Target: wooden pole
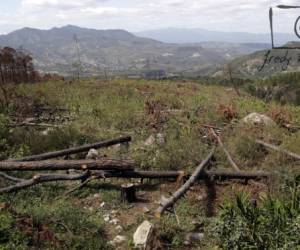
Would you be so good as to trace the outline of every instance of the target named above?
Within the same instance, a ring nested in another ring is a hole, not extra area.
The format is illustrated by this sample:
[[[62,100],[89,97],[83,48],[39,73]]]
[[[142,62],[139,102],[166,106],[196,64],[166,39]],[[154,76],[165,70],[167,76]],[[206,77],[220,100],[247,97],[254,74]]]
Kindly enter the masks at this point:
[[[211,131],[214,137],[217,139],[218,143],[224,152],[228,160],[235,171],[240,172],[240,169],[234,161],[227,149],[225,147],[219,136],[215,133],[214,129],[211,128]]]
[[[0,162],[0,171],[46,171],[67,170],[71,169],[78,170],[116,170],[120,171],[129,170],[134,170],[134,163],[131,161],[121,160],[104,159],[102,160],[62,160],[40,161],[20,162],[16,162],[4,161]]]
[[[96,149],[105,147],[109,147],[118,144],[129,142],[131,141],[131,137],[129,136],[125,136],[127,137],[121,137],[117,139],[110,140],[99,142],[93,144],[89,144],[77,147],[75,147],[63,150],[46,153],[37,155],[30,156],[14,160],[14,159],[10,161],[33,161],[46,160],[55,158],[63,156],[75,154],[83,152],[86,152],[93,148]]]
[[[104,171],[104,175],[106,179],[113,178],[122,178],[145,179],[176,179],[182,175],[182,171],[140,171],[134,170],[136,171],[128,171],[116,172]],[[205,171],[200,175],[198,176],[198,180],[202,180],[208,178],[212,179],[227,180],[237,180],[241,179],[245,180],[256,179],[263,179],[267,178],[271,176],[268,172],[256,172],[252,173],[248,172],[241,172],[243,171],[238,172],[234,171],[235,172],[229,171],[224,170],[222,171]],[[189,178],[191,174],[185,174],[184,177]]]
[[[275,150],[276,151],[283,153],[297,160],[300,160],[300,155],[297,154],[289,151],[287,150],[282,149],[279,147],[265,142],[261,140],[256,140],[256,144],[257,143],[264,146],[264,147]]]
[[[86,171],[81,174],[75,175],[62,175],[58,174],[44,175],[37,175],[32,178],[33,179],[26,180],[19,182],[14,185],[3,188],[0,189],[0,194],[16,192],[17,191],[24,189],[43,183],[57,181],[70,181],[83,180],[89,177],[90,175],[89,171]]]
[[[214,147],[212,150],[206,158],[195,170],[194,172],[186,183],[174,193],[173,194],[170,198],[165,200],[161,202],[161,204],[158,209],[157,209],[155,214],[157,218],[160,218],[164,211],[175,204],[177,200],[179,200],[189,189],[195,182],[202,173],[203,173],[205,166],[209,164],[211,159],[212,158],[215,151]]]

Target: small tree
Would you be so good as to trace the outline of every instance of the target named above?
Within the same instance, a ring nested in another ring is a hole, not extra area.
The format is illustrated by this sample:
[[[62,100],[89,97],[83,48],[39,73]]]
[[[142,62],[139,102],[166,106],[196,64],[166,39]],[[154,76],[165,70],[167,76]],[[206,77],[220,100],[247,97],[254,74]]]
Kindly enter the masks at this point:
[[[235,80],[233,77],[233,73],[232,68],[230,64],[227,64],[225,67],[224,71],[225,73],[226,78],[228,79],[230,83],[233,87],[234,88],[237,95],[240,96],[241,96],[239,89],[238,83],[236,78]]]

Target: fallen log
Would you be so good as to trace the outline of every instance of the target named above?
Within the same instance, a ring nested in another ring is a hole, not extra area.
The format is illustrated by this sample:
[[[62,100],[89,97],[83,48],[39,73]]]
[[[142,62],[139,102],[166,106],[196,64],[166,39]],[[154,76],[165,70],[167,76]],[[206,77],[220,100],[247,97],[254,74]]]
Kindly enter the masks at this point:
[[[40,184],[47,182],[64,181],[71,181],[80,180],[83,182],[74,188],[65,193],[64,196],[67,195],[84,186],[91,180],[109,178],[141,178],[158,179],[162,178],[165,179],[170,178],[175,179],[181,175],[181,171],[134,171],[115,172],[103,171],[86,171],[77,175],[71,174],[50,174],[36,175],[30,179],[22,179],[9,176],[4,173],[0,172],[0,177],[7,178],[17,183],[16,184],[0,189],[0,194],[7,193],[15,192],[21,190]],[[269,173],[262,172],[254,173],[241,172],[215,171],[206,171],[208,172],[203,172],[198,176],[197,180],[207,179],[228,180],[237,179],[241,179],[246,180],[267,178],[271,176]]]
[[[37,127],[54,128],[60,128],[64,126],[62,125],[53,124],[41,123],[24,122],[20,123],[13,123],[9,124],[9,127],[15,128],[16,127]]]
[[[0,189],[0,194],[16,192],[17,191],[24,189],[43,183],[57,181],[69,181],[84,180],[90,176],[90,175],[89,171],[86,171],[81,174],[77,175],[62,175],[58,174],[44,175],[37,175],[32,178],[28,180],[25,180],[14,185],[13,185],[3,188]]]
[[[134,170],[134,165],[132,161],[122,160],[102,159],[104,160],[62,160],[40,161],[19,162],[9,161],[4,161],[0,162],[0,171],[46,171],[67,170],[71,169],[78,170],[116,170],[120,171],[129,170]]]
[[[160,218],[164,211],[175,204],[177,200],[179,200],[189,189],[203,172],[206,165],[207,166],[210,162],[210,161],[214,154],[215,150],[215,148],[212,149],[212,150],[206,158],[206,159],[202,161],[200,165],[196,168],[194,172],[185,184],[174,193],[173,194],[170,198],[165,200],[161,202],[161,204],[158,209],[157,209],[155,214],[157,218]]]
[[[145,179],[176,179],[182,175],[182,171],[138,171],[134,171],[112,172],[108,171],[104,171],[104,175],[106,179],[113,178],[122,178]],[[205,171],[196,179],[200,180],[206,179],[206,178],[222,180],[236,180],[243,179],[241,180],[262,179],[268,178],[272,175],[266,172],[256,172],[252,173],[246,172],[241,172],[243,171],[237,172],[228,171],[222,170],[224,171]],[[189,178],[191,174],[185,174],[184,177]]]
[[[19,178],[12,176],[5,174],[7,173],[0,172],[0,177],[4,178],[4,179],[14,182],[18,182],[26,180],[24,179]]]
[[[30,156],[18,159],[12,160],[10,161],[31,161],[46,160],[64,156],[69,155],[75,154],[83,152],[86,152],[93,148],[97,149],[105,147],[109,147],[118,144],[129,142],[131,141],[131,137],[129,136],[125,136],[127,137],[121,137],[117,139],[109,140],[96,143],[92,144],[82,145],[84,146],[75,147],[63,150],[46,153],[37,155]]]
[[[234,161],[229,152],[225,147],[219,136],[215,133],[214,129],[211,128],[211,131],[214,137],[217,139],[218,143],[224,152],[228,160],[235,171],[240,172],[240,169]]]
[[[261,140],[256,140],[256,144],[257,143],[267,148],[272,149],[279,152],[283,153],[297,160],[300,160],[300,155],[289,151],[287,150],[282,149],[279,147],[265,142]]]

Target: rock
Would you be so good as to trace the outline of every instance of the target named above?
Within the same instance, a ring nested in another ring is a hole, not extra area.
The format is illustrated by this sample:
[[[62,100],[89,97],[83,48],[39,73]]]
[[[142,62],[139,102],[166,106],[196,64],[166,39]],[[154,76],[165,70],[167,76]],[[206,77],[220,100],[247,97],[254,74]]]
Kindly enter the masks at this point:
[[[165,142],[165,138],[163,134],[162,133],[158,133],[156,136],[157,143],[160,144],[164,144]]]
[[[144,143],[145,146],[152,146],[155,142],[155,138],[152,134],[150,137],[148,137]]]
[[[119,220],[115,218],[115,219],[110,220],[109,223],[115,225],[117,225],[121,222]]]
[[[256,113],[252,113],[250,114],[244,118],[243,119],[242,121],[247,124],[252,125],[269,126],[275,125],[275,122],[269,117],[268,116]]]
[[[22,122],[27,123],[35,123],[36,122],[36,118],[27,118]]]
[[[110,212],[112,216],[116,216],[118,213],[118,211],[117,210],[113,210]]]
[[[104,203],[103,201],[100,205],[100,208],[104,208],[106,205],[105,201]]]
[[[197,196],[196,199],[198,201],[203,201],[207,199],[207,194],[201,194]]]
[[[117,235],[113,240],[109,242],[110,244],[116,247],[117,246],[127,241],[127,240],[126,236]]]
[[[94,194],[93,197],[97,199],[100,198],[100,194]]]
[[[93,160],[95,160],[99,158],[99,152],[95,149],[90,149],[86,157],[86,159]]]
[[[123,227],[121,225],[117,225],[119,226],[115,226],[117,227],[115,228],[118,233],[121,233],[123,231]]]
[[[133,236],[133,241],[135,248],[146,250],[151,249],[162,249],[160,241],[157,233],[156,230],[153,225],[149,221],[145,220],[137,229]]]
[[[48,128],[44,130],[40,133],[44,136],[50,135],[48,134],[54,129],[50,128]]]
[[[193,244],[193,243],[201,241],[204,237],[204,234],[202,233],[195,232],[191,232],[186,234],[184,244],[187,245]]]
[[[149,208],[145,206],[144,208],[143,206],[143,212],[145,213],[149,213],[150,211],[150,209]]]
[[[103,214],[103,218],[105,222],[109,222],[110,220],[110,215],[109,214],[105,214],[104,216]]]

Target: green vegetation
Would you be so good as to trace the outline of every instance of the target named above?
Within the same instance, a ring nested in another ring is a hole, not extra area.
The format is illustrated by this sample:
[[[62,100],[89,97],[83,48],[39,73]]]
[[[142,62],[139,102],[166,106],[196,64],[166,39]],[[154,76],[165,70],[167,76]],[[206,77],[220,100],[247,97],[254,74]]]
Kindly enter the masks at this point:
[[[279,102],[283,104],[289,103],[291,104],[300,105],[300,72],[293,72],[291,73],[284,73],[262,79],[255,80],[254,82],[247,87],[249,92],[254,95],[267,101],[275,101]]]
[[[252,183],[247,186],[240,182],[216,184],[202,183],[176,204],[176,213],[180,222],[179,226],[174,214],[167,214],[160,222],[154,221],[151,215],[144,214],[139,207],[120,205],[118,187],[123,181],[92,181],[89,186],[78,190],[67,197],[62,197],[65,192],[79,183],[55,183],[33,187],[13,195],[4,195],[0,197],[0,249],[109,249],[107,242],[113,239],[116,235],[112,226],[103,223],[103,216],[107,211],[99,205],[104,201],[111,210],[118,208],[126,236],[130,240],[135,229],[143,219],[149,219],[158,224],[162,237],[170,249],[184,249],[184,237],[186,233],[195,230],[193,222],[202,223],[205,239],[200,244],[196,243],[187,249],[274,249],[299,248],[299,241],[295,238],[299,229],[299,207],[295,207],[299,194],[295,186],[288,184],[293,190],[277,188],[287,182],[283,178],[293,178],[299,174],[299,163],[278,152],[269,151],[254,143],[254,139],[262,139],[294,152],[300,153],[300,131],[286,126],[300,127],[300,107],[276,102],[277,99],[264,100],[256,98],[241,90],[241,96],[237,95],[235,90],[226,86],[212,85],[189,82],[132,80],[118,79],[110,81],[101,81],[94,78],[77,81],[55,81],[30,85],[18,85],[9,88],[11,98],[7,109],[3,111],[0,117],[0,136],[1,160],[50,151],[116,137],[123,135],[132,135],[133,141],[129,147],[123,146],[100,150],[101,157],[132,158],[141,169],[171,170],[182,170],[191,171],[207,155],[212,145],[212,136],[203,125],[207,124],[222,128],[221,139],[241,169],[246,171],[265,170],[276,174],[268,188],[258,188]],[[165,183],[159,186],[157,182],[148,182],[149,189],[142,190],[151,209],[155,209],[162,193],[166,195],[177,187],[174,183]],[[247,125],[240,121],[251,112],[262,113],[272,118],[276,124],[268,127]],[[56,128],[13,126],[11,125],[34,117],[34,121],[63,126]],[[231,169],[222,150],[217,150],[213,169]],[[257,198],[257,207],[253,207],[251,200],[254,193],[268,198]],[[42,107],[55,111],[49,115],[46,111],[36,112]],[[280,241],[270,240],[275,231]],[[9,184],[1,179],[0,187]],[[68,111],[57,111],[61,107]],[[239,193],[249,193],[248,197]],[[77,155],[79,159],[86,155]]]
[[[284,187],[290,190],[282,190],[286,196],[280,198],[269,196],[260,200],[252,199],[249,195],[243,194],[237,195],[234,202],[228,201],[223,204],[220,209],[215,232],[218,240],[223,249],[299,249],[300,243],[299,235],[300,225],[300,186],[298,181],[291,187]]]

